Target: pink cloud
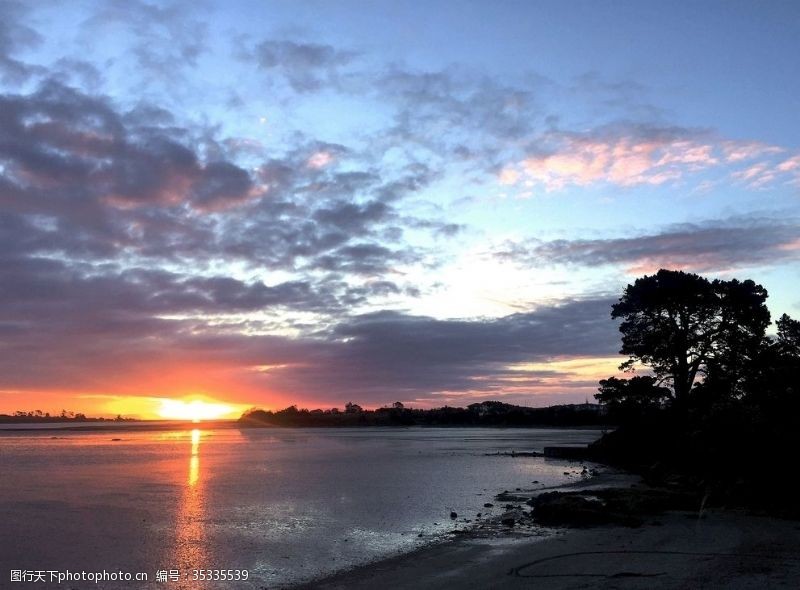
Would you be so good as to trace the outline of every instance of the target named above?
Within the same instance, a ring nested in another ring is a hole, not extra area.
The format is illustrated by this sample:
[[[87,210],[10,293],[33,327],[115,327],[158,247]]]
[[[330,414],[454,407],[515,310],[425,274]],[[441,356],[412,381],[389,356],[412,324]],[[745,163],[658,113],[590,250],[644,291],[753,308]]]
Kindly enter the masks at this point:
[[[800,237],[790,242],[788,242],[779,246],[779,249],[791,252],[800,251]]]
[[[318,151],[313,154],[308,158],[307,163],[307,167],[315,169],[320,169],[325,167],[331,163],[334,159],[334,157],[330,152],[326,151]]]
[[[728,162],[738,162],[750,160],[768,155],[780,153],[786,151],[782,148],[758,142],[747,142],[727,141],[722,144],[723,154]]]
[[[796,171],[800,172],[800,154],[793,157],[783,161],[777,166],[777,170],[784,172]]]
[[[763,189],[779,182],[796,185],[800,185],[800,155],[795,155],[776,164],[773,162],[760,162],[752,165],[742,170],[731,173],[734,179],[743,183],[749,188],[754,189]]]
[[[680,180],[689,175],[716,168],[727,170],[731,179],[754,189],[764,188],[784,180],[791,183],[800,183],[800,155],[795,155],[778,162],[777,156],[786,152],[785,148],[752,141],[716,141],[689,133],[677,134],[668,130],[644,134],[640,131],[610,136],[606,134],[580,136],[562,133],[543,137],[542,141],[549,149],[526,157],[501,169],[497,180],[504,185],[523,183],[528,186],[541,185],[548,191],[561,190],[568,186],[585,186],[597,183],[606,183],[624,187],[643,185],[659,185]]]
[[[630,186],[646,184],[657,185],[680,178],[686,172],[699,170],[718,164],[719,160],[713,153],[713,146],[695,141],[667,139],[640,139],[632,137],[623,137],[612,140],[597,140],[562,136],[557,139],[555,149],[546,154],[529,156],[517,164],[503,168],[500,173],[500,181],[505,184],[513,184],[520,180],[543,185],[548,191],[561,189],[569,185],[583,186],[598,182],[605,182],[623,186]]]

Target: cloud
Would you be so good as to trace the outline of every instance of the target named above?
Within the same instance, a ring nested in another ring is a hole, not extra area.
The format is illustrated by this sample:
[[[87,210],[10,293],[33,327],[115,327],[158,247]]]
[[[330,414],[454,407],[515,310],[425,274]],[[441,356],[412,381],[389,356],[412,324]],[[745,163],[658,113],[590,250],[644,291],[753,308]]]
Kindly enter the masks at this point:
[[[214,199],[240,193],[249,188],[247,173],[230,162],[202,162],[193,148],[174,129],[143,126],[141,121],[132,122],[130,117],[123,117],[104,99],[91,97],[67,86],[51,81],[42,85],[31,95],[0,95],[3,114],[0,118],[0,155],[4,160],[3,178],[16,186],[16,191],[40,197],[27,199],[33,207],[47,201],[54,206],[70,207],[79,204],[97,204],[102,201],[126,207],[150,204],[206,204]],[[56,188],[62,194],[49,198],[43,193],[50,193]]]
[[[316,91],[328,86],[338,86],[341,68],[351,63],[356,56],[355,52],[338,50],[332,46],[323,44],[298,42],[287,40],[267,40],[256,45],[250,57],[255,60],[261,68],[270,73],[276,73],[283,77],[292,89],[301,93]]]
[[[374,406],[401,399],[439,406],[458,392],[471,396],[498,396],[513,392],[515,399],[535,403],[537,394],[559,391],[553,382],[561,378],[565,390],[582,395],[592,381],[569,370],[521,369],[517,364],[545,362],[553,358],[609,356],[617,349],[616,325],[609,318],[611,299],[575,300],[502,318],[480,321],[436,319],[390,311],[353,316],[296,337],[246,333],[236,326],[152,315],[181,309],[250,308],[271,297],[292,298],[305,289],[291,284],[272,291],[261,285],[245,285],[228,279],[190,280],[191,289],[175,289],[176,277],[147,274],[100,278],[75,275],[52,261],[41,261],[36,269],[27,264],[27,278],[7,274],[14,271],[6,264],[0,294],[0,334],[16,342],[0,360],[1,387],[6,389],[63,390],[110,394],[175,395],[176,388],[225,389],[240,400],[269,405],[307,400],[326,405],[341,405],[352,398]],[[373,289],[395,291],[396,285],[374,284]],[[57,348],[46,344],[55,340],[61,344]]]
[[[389,153],[401,146],[405,152],[415,151],[442,170],[457,168],[467,172],[469,180],[478,180],[482,174],[493,173],[502,185],[521,185],[555,191],[601,183],[620,187],[657,186],[680,183],[709,171],[723,171],[731,181],[739,181],[749,188],[762,188],[784,181],[797,184],[800,172],[786,173],[775,160],[786,152],[785,148],[756,141],[725,138],[711,130],[652,123],[664,120],[665,113],[644,99],[648,89],[633,81],[608,81],[592,71],[565,85],[530,73],[510,82],[456,64],[426,72],[395,63],[377,64],[355,58],[361,54],[330,45],[284,40],[266,40],[245,51],[249,60],[256,60],[265,70],[285,81],[294,93],[328,92],[353,102],[352,109],[363,108],[364,103],[377,105],[387,123],[368,134],[372,153]],[[599,124],[590,130],[577,130],[545,101],[554,97],[578,103],[571,108],[590,111]],[[308,161],[315,166],[327,164],[333,156],[321,150]]]
[[[714,146],[701,132],[678,128],[664,127],[635,126],[624,129],[610,128],[597,130],[583,134],[559,132],[549,133],[536,142],[537,151],[529,155],[516,164],[502,168],[498,177],[502,184],[516,184],[523,181],[530,184],[544,186],[547,191],[560,190],[570,185],[581,186],[602,182],[626,187],[645,184],[658,185],[681,178],[685,174],[699,171],[717,165],[719,161]]]
[[[247,171],[229,162],[211,162],[202,171],[200,179],[193,188],[192,202],[195,207],[207,210],[214,210],[240,204],[253,196],[252,192],[254,187],[253,181]]]
[[[347,245],[315,258],[312,263],[315,268],[323,269],[329,271],[351,273],[361,275],[381,275],[391,270],[392,265],[407,264],[415,261],[419,258],[409,249],[394,250],[375,243],[358,243]]]
[[[52,79],[30,92],[0,94],[0,346],[16,353],[0,358],[0,389],[102,393],[171,395],[190,387],[229,391],[268,401],[280,385],[265,382],[257,367],[273,364],[293,366],[334,354],[335,338],[313,332],[343,321],[358,309],[373,308],[390,298],[419,296],[419,289],[405,280],[401,268],[419,262],[421,252],[402,241],[405,227],[452,234],[455,224],[398,213],[397,203],[428,186],[437,174],[424,164],[405,163],[376,170],[345,146],[298,136],[279,153],[254,144],[243,155],[237,142],[208,135],[207,130],[178,125],[175,116],[161,105],[142,103],[126,111],[107,97],[92,95]],[[320,152],[332,155],[322,166],[308,165]],[[289,389],[282,392],[288,400],[303,389],[299,381]],[[243,157],[255,165],[246,168],[237,158]],[[308,387],[322,399],[325,392]],[[335,390],[344,397],[345,383]]]
[[[219,257],[272,268],[320,270],[373,274],[390,271],[399,263],[408,263],[418,258],[408,246],[397,248],[388,243],[402,239],[402,226],[440,228],[435,219],[421,220],[395,213],[395,202],[426,187],[437,176],[426,165],[414,164],[380,170],[359,168],[360,159],[343,145],[302,139],[274,158],[256,150],[264,158],[255,170],[247,170],[235,161],[238,150],[228,154],[225,140],[217,141],[189,128],[176,126],[170,112],[155,106],[142,105],[123,113],[111,102],[50,80],[30,94],[0,94],[0,157],[2,161],[0,202],[6,212],[49,219],[55,226],[36,230],[49,238],[27,241],[46,251],[101,256],[135,256],[139,258],[207,261]],[[324,166],[307,166],[308,160],[323,151],[336,156]]]
[[[11,0],[0,3],[0,76],[7,83],[18,83],[23,82],[33,75],[40,72],[42,68],[22,61],[15,57],[20,50],[36,46],[42,42],[42,36],[23,21],[29,7],[22,3]]]
[[[135,60],[135,65],[130,70],[130,75],[136,78],[138,85],[156,83],[171,86],[175,92],[176,80],[186,83],[185,70],[196,66],[199,59],[209,46],[208,25],[195,16],[207,7],[204,2],[173,1],[165,3],[150,3],[139,0],[110,0],[99,5],[81,25],[80,38],[82,43],[91,47],[103,39],[105,47],[114,47],[121,36],[130,40],[126,54],[119,57],[125,60],[130,54]]]
[[[800,238],[800,220],[763,218],[731,218],[721,220],[671,225],[658,233],[622,238],[560,240],[547,241],[531,240],[519,243],[510,243],[495,255],[525,266],[532,267],[555,264],[566,264],[593,267],[599,265],[611,265],[624,266],[629,274],[641,274],[663,268],[671,268],[702,272],[715,272],[780,264],[799,256],[795,246]]]
[[[430,71],[421,71],[396,63],[375,63],[362,58],[362,52],[331,45],[294,40],[266,40],[244,46],[240,53],[246,62],[255,62],[265,74],[264,80],[272,90],[278,81],[296,95],[308,95],[314,93],[332,93],[353,102],[355,110],[368,103],[386,122],[370,132],[368,139],[372,153],[385,153],[403,145],[406,150],[423,150],[432,158],[452,158],[490,169],[497,158],[512,142],[522,141],[543,118],[535,96],[540,78],[525,85],[506,84],[493,77],[456,65]],[[296,96],[287,102],[295,102]]]
[[[725,157],[729,162],[737,162],[755,159],[764,156],[783,153],[785,150],[777,146],[770,145],[760,142],[725,141],[722,145],[722,149]]]
[[[269,372],[265,378],[270,385],[282,389],[303,388],[305,395],[320,398],[325,392],[332,400],[345,401],[350,398],[373,400],[378,403],[427,397],[435,404],[459,392],[471,396],[500,396],[511,392],[519,398],[535,404],[536,393],[548,389],[542,378],[556,378],[552,371],[540,368],[535,371],[521,371],[513,366],[518,363],[545,362],[554,358],[607,356],[615,354],[618,344],[615,324],[608,318],[612,299],[601,298],[567,301],[528,312],[483,321],[463,320],[442,320],[387,311],[358,316],[337,324],[326,334],[327,344],[301,361]],[[568,371],[560,371],[562,388],[570,388]]]
[[[731,177],[751,189],[765,189],[781,183],[800,187],[800,154],[774,161],[762,161],[748,165],[747,167],[733,173]]]
[[[787,162],[777,163],[775,159],[785,152],[784,148],[751,141],[722,140],[706,130],[646,125],[616,124],[580,133],[560,131],[551,131],[531,141],[531,151],[519,161],[501,167],[497,176],[499,183],[505,185],[543,186],[546,191],[558,191],[571,186],[586,186],[600,183],[624,187],[673,183],[712,169],[725,169],[732,179],[742,181],[750,188],[763,188],[782,178],[800,177]]]

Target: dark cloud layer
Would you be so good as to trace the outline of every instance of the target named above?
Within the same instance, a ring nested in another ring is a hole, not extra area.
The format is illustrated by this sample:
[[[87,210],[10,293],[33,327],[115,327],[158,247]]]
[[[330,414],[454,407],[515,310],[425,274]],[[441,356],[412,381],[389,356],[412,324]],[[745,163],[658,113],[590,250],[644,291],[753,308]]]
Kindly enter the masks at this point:
[[[40,388],[57,383],[72,389],[93,388],[109,392],[119,391],[120,383],[142,381],[142,373],[174,371],[175,367],[196,366],[210,374],[235,372],[238,386],[272,393],[283,399],[301,398],[341,402],[356,398],[371,404],[388,403],[400,397],[411,400],[462,391],[502,396],[498,381],[515,376],[517,391],[534,391],[542,378],[554,376],[548,371],[521,372],[509,365],[544,361],[553,358],[612,355],[617,347],[616,327],[608,317],[611,299],[575,300],[525,313],[481,321],[441,320],[395,312],[379,312],[340,319],[329,328],[299,337],[247,334],[242,325],[229,322],[213,327],[200,318],[174,316],[190,312],[245,312],[303,301],[309,310],[330,305],[325,293],[314,292],[309,284],[290,282],[270,288],[258,283],[247,284],[224,277],[201,279],[145,270],[102,275],[80,274],[53,260],[40,259],[20,265],[3,260],[0,281],[0,336],[15,343],[0,359],[5,388]],[[389,281],[372,285],[373,290],[395,292],[398,287]],[[354,297],[371,295],[353,292]]]
[[[660,233],[626,238],[545,241],[535,240],[519,243],[509,243],[506,248],[496,253],[498,257],[532,267],[553,264],[568,264],[586,266],[609,265],[625,265],[637,271],[664,267],[689,269],[698,272],[712,272],[752,266],[769,266],[800,256],[800,222],[792,219],[748,218],[732,218],[710,222],[682,224],[668,227]]]

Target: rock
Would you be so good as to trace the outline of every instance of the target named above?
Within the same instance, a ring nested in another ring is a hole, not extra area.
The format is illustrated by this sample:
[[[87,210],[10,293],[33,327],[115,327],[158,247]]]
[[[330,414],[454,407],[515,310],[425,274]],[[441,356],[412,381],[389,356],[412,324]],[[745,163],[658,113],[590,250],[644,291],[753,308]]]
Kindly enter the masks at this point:
[[[489,502],[483,504],[485,505],[482,505],[486,508],[490,508],[494,506],[492,503],[487,503]]]
[[[550,447],[545,447],[543,453],[545,457],[571,460],[578,461],[590,459],[590,450],[588,446],[552,446]]]
[[[515,525],[515,518],[511,517],[506,517],[501,520],[501,524],[512,527]]]
[[[610,523],[615,520],[605,509],[602,503],[596,499],[590,499],[579,495],[551,492],[542,495],[534,499],[534,518],[539,524],[583,527]]]
[[[661,513],[668,510],[689,510],[696,512],[700,502],[699,498],[691,493],[651,488],[645,489],[640,488],[611,488],[595,490],[588,492],[549,492],[532,499],[526,503],[534,507],[533,516],[537,523],[548,525],[579,526],[589,526],[612,523],[634,527],[643,525],[646,516]]]
[[[450,517],[451,519],[455,519],[459,516],[458,515],[455,511],[451,511],[450,513]]]
[[[513,494],[509,492],[504,492],[495,496],[495,500],[501,502],[523,502],[528,497],[524,497],[518,494]]]

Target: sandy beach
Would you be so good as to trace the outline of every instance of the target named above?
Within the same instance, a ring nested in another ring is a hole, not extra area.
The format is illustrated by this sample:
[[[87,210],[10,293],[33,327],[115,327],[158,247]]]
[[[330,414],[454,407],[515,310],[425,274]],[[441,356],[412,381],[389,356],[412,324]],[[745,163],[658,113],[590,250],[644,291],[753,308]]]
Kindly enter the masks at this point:
[[[300,586],[296,590],[344,590],[384,588],[393,590],[440,589],[486,589],[543,588],[555,590],[585,588],[657,589],[678,588],[727,588],[738,589],[797,588],[800,581],[800,522],[750,514],[737,510],[711,510],[701,511],[672,511],[650,517],[640,527],[604,526],[589,528],[528,529],[496,527],[466,535],[393,558],[377,562]],[[561,490],[589,490],[630,483],[632,476],[607,473]]]

